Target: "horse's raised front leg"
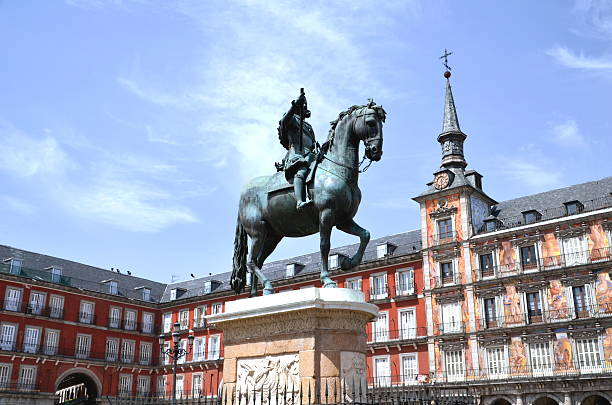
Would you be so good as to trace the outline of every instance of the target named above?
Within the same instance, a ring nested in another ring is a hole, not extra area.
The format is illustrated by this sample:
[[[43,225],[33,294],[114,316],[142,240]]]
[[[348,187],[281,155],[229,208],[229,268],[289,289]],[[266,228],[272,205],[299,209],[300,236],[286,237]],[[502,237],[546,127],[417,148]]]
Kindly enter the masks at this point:
[[[252,274],[252,282],[255,283],[258,277],[261,281],[263,286],[263,295],[273,294],[273,287],[271,282],[265,277],[258,264],[258,259],[265,245],[267,234],[265,223],[255,232],[251,232],[252,245],[248,256],[247,267]],[[252,287],[251,291],[253,291]],[[255,291],[256,293],[256,286]]]
[[[324,288],[334,288],[338,285],[329,277],[328,264],[328,260],[331,242],[330,241],[332,228],[334,221],[334,214],[332,210],[328,208],[326,208],[319,213],[320,250],[321,262],[321,266],[320,279]]]
[[[348,270],[353,268],[360,264],[363,258],[363,254],[370,239],[370,232],[358,225],[353,219],[348,221],[337,225],[337,228],[349,234],[357,236],[360,238],[360,244],[358,249],[356,253],[349,259],[344,259],[340,264],[342,270]]]

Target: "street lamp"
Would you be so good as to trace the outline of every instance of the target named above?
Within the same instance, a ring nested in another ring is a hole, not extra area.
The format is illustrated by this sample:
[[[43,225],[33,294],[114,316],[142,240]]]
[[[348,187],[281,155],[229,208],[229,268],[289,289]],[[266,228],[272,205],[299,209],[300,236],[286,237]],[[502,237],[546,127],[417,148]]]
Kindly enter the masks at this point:
[[[159,335],[160,354],[169,356],[173,361],[173,379],[172,400],[172,404],[175,405],[176,401],[177,361],[181,358],[192,352],[194,340],[194,336],[191,334],[188,335],[188,349],[184,349],[180,347],[180,334],[179,330],[181,325],[180,322],[176,322],[173,326],[172,340],[174,344],[172,348],[164,349],[165,338],[164,334]]]

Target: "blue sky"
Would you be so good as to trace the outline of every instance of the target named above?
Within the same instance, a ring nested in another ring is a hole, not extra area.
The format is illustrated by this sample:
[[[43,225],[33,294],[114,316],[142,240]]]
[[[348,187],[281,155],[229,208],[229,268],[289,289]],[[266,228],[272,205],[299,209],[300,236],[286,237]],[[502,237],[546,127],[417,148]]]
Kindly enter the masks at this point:
[[[277,141],[276,124],[301,86],[305,87],[317,139],[325,139],[331,121],[344,108],[372,97],[388,111],[383,158],[359,179],[364,197],[356,220],[377,237],[418,228],[418,205],[410,199],[422,191],[441,161],[436,137],[441,130],[444,84],[439,56],[445,48],[452,50],[453,89],[461,127],[468,137],[464,148],[469,167],[483,173],[485,191],[499,201],[611,175],[612,5],[606,1],[367,1],[172,1],[120,0],[0,1],[0,146],[0,233],[0,243],[109,268],[115,267],[161,281],[230,270],[238,195],[243,183],[253,176],[271,173],[284,151]],[[318,236],[283,241],[271,260],[318,250]],[[355,238],[333,231],[332,246],[355,242]]]

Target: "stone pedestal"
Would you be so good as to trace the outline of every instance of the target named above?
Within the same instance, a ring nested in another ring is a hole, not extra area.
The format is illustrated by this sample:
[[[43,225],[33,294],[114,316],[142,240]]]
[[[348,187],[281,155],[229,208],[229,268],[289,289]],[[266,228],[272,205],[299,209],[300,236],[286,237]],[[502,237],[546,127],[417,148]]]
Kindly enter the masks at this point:
[[[207,321],[224,331],[224,362],[223,375],[226,404],[231,397],[256,404],[314,403],[320,401],[319,396],[325,396],[331,400],[334,395],[338,397],[343,394],[352,398],[366,391],[366,365],[365,361],[366,343],[365,324],[378,314],[377,306],[364,302],[363,293],[355,290],[310,288],[228,302],[224,313],[209,316]],[[253,400],[254,395],[261,400]]]

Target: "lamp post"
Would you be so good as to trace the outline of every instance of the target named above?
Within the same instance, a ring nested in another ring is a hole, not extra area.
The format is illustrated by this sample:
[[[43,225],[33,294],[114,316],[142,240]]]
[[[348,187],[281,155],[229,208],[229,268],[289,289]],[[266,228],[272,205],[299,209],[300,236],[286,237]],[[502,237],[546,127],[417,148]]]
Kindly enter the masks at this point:
[[[160,350],[161,354],[169,356],[173,361],[173,377],[172,400],[172,404],[175,405],[176,401],[177,361],[181,358],[192,352],[194,340],[194,336],[191,334],[188,335],[188,349],[184,349],[180,347],[180,334],[179,330],[181,325],[180,322],[176,322],[173,327],[172,339],[174,346],[164,350],[165,336],[163,333],[159,337]]]

